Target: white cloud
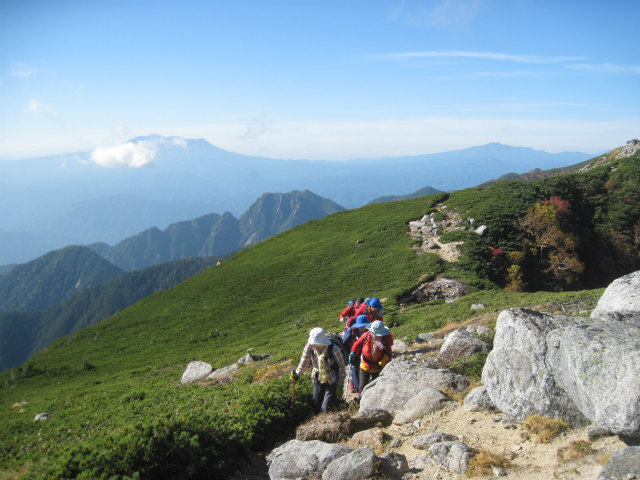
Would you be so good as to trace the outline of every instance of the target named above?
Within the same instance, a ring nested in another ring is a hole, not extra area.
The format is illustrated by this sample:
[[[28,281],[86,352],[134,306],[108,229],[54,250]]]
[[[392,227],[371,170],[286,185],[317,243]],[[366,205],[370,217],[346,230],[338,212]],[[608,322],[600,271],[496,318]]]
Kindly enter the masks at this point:
[[[181,147],[185,149],[187,148],[187,142],[185,139],[178,137],[175,137],[171,138],[171,143],[175,146]]]
[[[454,59],[458,58],[488,60],[513,62],[517,63],[540,64],[554,64],[585,60],[585,57],[563,56],[552,56],[524,55],[495,52],[452,51],[425,51],[421,52],[403,52],[373,55],[374,58],[399,61],[420,58]]]
[[[49,105],[40,102],[35,99],[32,99],[27,106],[27,110],[32,113],[40,117],[51,117],[53,114],[53,107]]]
[[[91,159],[100,166],[107,168],[121,167],[128,168],[140,168],[150,164],[154,161],[157,153],[157,146],[152,142],[138,142],[140,143],[127,142],[119,145],[108,147],[104,147],[100,146],[94,149],[91,155]]]

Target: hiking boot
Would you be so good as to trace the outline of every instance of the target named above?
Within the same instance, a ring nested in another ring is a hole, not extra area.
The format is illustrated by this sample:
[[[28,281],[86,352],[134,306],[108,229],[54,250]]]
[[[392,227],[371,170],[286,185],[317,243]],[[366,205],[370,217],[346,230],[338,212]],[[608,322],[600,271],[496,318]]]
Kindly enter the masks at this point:
[[[353,384],[350,381],[349,386],[350,393],[356,393],[356,390]]]

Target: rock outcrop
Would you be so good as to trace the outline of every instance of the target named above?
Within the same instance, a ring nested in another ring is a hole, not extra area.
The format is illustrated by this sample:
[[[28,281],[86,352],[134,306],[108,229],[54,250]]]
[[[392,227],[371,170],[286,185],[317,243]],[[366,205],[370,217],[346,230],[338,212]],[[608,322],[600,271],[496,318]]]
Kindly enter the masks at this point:
[[[269,476],[272,479],[320,478],[332,461],[354,451],[350,448],[342,445],[327,443],[316,440],[307,442],[296,440],[292,440],[273,450],[266,458]]]
[[[604,320],[629,320],[640,321],[640,270],[614,280],[605,290],[592,313],[590,318]]]
[[[531,310],[518,308],[504,311],[498,317],[492,353],[489,354],[482,373],[482,382],[489,396],[497,408],[519,422],[523,422],[529,415],[536,414],[555,419],[562,419],[575,426],[587,425],[589,420],[583,415],[569,396],[556,382],[551,368],[547,363],[547,350],[546,335],[557,328],[580,325],[585,319],[556,316]]]
[[[608,460],[598,478],[599,480],[640,479],[640,447],[627,447],[619,450]]]
[[[547,417],[562,419],[573,425],[595,424],[615,434],[640,438],[640,272],[635,272],[614,281],[605,291],[590,318],[556,316],[525,309],[513,309],[502,312],[498,318],[493,350],[489,355],[483,371],[482,380],[488,394],[498,409],[520,422],[533,413]]]
[[[464,401],[464,409],[470,411],[492,411],[496,410],[495,404],[493,402],[487,392],[486,387],[481,386],[474,389],[465,396]]]
[[[548,334],[547,341],[549,346],[548,361],[557,383],[569,396],[582,413],[595,424],[617,434],[640,437],[640,323],[613,321],[561,328]]]
[[[322,476],[322,480],[365,480],[371,477],[375,472],[378,459],[374,452],[368,447],[363,447],[348,454],[333,460],[327,467]]]
[[[202,379],[206,377],[213,371],[213,367],[209,364],[204,362],[198,361],[193,362],[189,363],[186,369],[181,378],[181,384],[191,383]]]
[[[428,414],[439,410],[445,407],[447,403],[455,401],[436,388],[430,387],[426,387],[415,394],[411,399],[407,401],[402,410],[396,416],[393,421],[394,424],[401,425],[412,423],[417,420]]]
[[[490,350],[490,346],[470,332],[462,329],[457,329],[444,336],[444,342],[436,359],[442,363],[447,363],[455,358],[462,357],[466,357],[482,352],[486,353]]]
[[[365,387],[362,394],[360,404],[360,411],[367,410],[383,409],[395,415],[399,411],[403,409],[409,400],[416,396],[421,390],[430,387],[440,390],[445,389],[459,392],[464,390],[469,384],[469,380],[465,377],[446,370],[430,369],[417,362],[399,357],[386,365],[380,376]]]

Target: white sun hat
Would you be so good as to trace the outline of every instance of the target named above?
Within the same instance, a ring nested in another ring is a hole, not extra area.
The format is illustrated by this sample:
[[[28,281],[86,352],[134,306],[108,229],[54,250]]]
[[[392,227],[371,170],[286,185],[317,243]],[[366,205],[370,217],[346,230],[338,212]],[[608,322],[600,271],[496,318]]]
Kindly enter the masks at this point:
[[[326,334],[324,329],[320,328],[321,327],[317,327],[310,330],[309,339],[308,343],[312,345],[330,345],[331,341]]]

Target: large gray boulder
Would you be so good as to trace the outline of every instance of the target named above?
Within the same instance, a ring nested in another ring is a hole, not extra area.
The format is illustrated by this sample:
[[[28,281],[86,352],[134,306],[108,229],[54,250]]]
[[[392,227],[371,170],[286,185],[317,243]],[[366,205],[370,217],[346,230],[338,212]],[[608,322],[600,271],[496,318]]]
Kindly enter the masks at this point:
[[[486,391],[486,387],[481,386],[475,388],[465,396],[463,404],[466,411],[493,411],[497,409]]]
[[[547,348],[546,335],[553,330],[564,327],[579,326],[586,319],[556,316],[526,309],[515,308],[503,311],[498,317],[492,352],[488,356],[482,374],[482,382],[489,396],[498,409],[518,421],[523,422],[529,415],[536,414],[551,418],[561,419],[574,426],[581,426],[589,423],[568,395],[556,382],[551,368],[547,363]]]
[[[208,380],[214,380],[223,377],[232,373],[238,370],[239,368],[238,364],[236,363],[235,363],[228,366],[214,371],[210,374],[207,377]]]
[[[624,320],[629,317],[640,318],[640,270],[614,280],[609,286],[608,286],[591,314],[591,318],[605,320]]]
[[[612,457],[607,461],[598,477],[599,480],[640,479],[640,447],[626,447],[616,451]]]
[[[204,378],[212,372],[213,368],[210,364],[204,362],[198,361],[193,362],[189,363],[181,378],[181,384],[191,383]]]
[[[479,352],[489,352],[490,346],[470,332],[462,329],[457,329],[444,336],[444,342],[437,356],[437,360],[441,363],[448,362],[460,357],[467,357]]]
[[[547,336],[548,351],[547,362],[551,368],[557,384],[566,392],[584,415],[597,425],[613,433],[640,437],[640,313],[635,322],[604,321],[586,325],[564,327],[550,332]]]
[[[401,425],[411,423],[422,418],[426,415],[442,409],[449,403],[455,401],[434,387],[426,387],[420,391],[407,402],[401,411],[396,415],[393,421],[394,424]]]
[[[387,364],[379,377],[366,386],[361,395],[360,411],[382,409],[394,414],[402,410],[408,401],[415,396],[417,392],[428,387],[432,387],[441,390],[446,389],[461,392],[469,385],[469,380],[464,376],[455,374],[447,370],[430,369],[419,363],[405,358],[397,358]]]
[[[369,447],[364,447],[340,457],[332,461],[328,466],[322,475],[322,480],[365,480],[373,476],[376,471],[376,465],[379,459]]]
[[[334,460],[351,452],[351,448],[342,445],[326,443],[316,440],[307,442],[296,440],[291,440],[270,452],[266,458],[270,480],[280,479],[313,478],[320,478],[330,463]]]

